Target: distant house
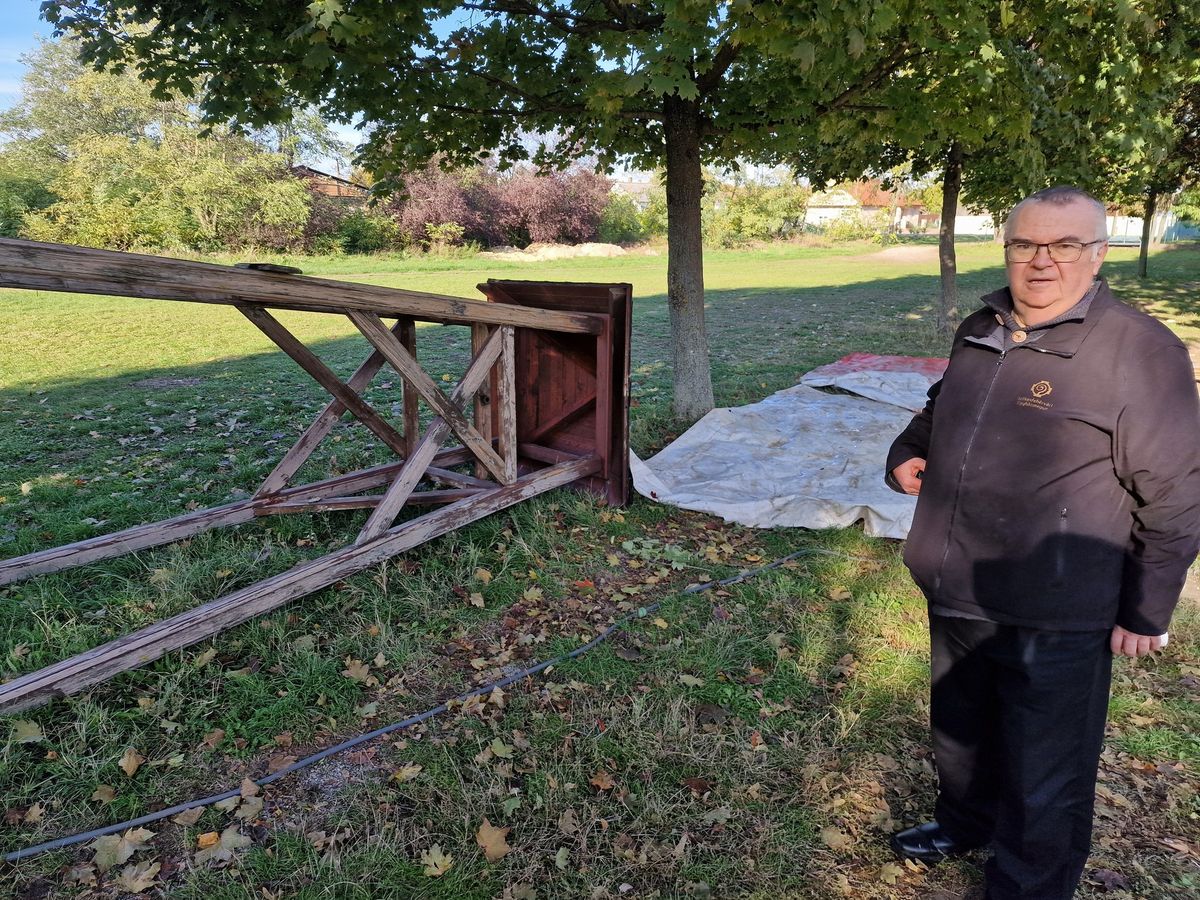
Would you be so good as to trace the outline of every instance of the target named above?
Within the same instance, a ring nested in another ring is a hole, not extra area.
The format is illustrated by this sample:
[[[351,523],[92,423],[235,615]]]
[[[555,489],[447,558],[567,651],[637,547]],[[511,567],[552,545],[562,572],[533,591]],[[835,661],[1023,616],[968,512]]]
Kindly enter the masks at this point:
[[[364,186],[338,176],[323,172],[304,165],[297,165],[292,167],[291,171],[294,176],[305,181],[312,192],[326,196],[359,200],[366,200],[369,196],[369,189]]]
[[[815,192],[809,199],[805,215],[804,225],[823,226],[839,219],[846,215],[854,215],[861,211],[862,205],[858,200],[844,189],[837,188],[826,191]]]
[[[631,198],[639,210],[644,210],[648,207],[654,191],[658,184],[658,180],[656,176],[650,173],[632,171],[624,173],[618,177],[610,177],[610,192],[625,195]]]

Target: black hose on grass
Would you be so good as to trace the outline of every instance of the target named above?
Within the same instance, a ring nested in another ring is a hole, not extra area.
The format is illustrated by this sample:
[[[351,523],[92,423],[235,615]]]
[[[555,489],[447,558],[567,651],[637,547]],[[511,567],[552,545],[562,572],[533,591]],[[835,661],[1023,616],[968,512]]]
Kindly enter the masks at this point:
[[[358,736],[299,760],[254,782],[262,787],[331,756],[392,732],[418,724],[449,710],[452,706],[514,683],[581,655],[606,640],[632,620],[643,617],[661,608],[662,600],[624,615],[592,640],[569,652],[456,697],[433,708]],[[123,822],[79,833],[8,853],[4,857],[5,862],[11,863],[46,852],[74,845],[150,823],[199,807],[240,796],[240,787],[183,803]],[[683,590],[682,594],[697,594],[715,587],[736,584],[802,556],[821,554],[862,561],[871,561],[865,558],[818,548],[808,548],[790,554],[758,568],[745,570],[725,579],[694,584]]]

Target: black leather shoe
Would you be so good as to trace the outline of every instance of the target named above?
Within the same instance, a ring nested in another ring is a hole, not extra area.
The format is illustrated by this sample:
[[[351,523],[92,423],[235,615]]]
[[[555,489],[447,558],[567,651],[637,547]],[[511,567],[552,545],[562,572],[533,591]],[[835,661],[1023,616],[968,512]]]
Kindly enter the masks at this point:
[[[964,845],[958,843],[945,833],[939,823],[932,821],[894,833],[891,837],[890,843],[893,850],[899,857],[919,860],[927,864],[935,864],[948,857],[968,852],[978,848],[978,844]]]

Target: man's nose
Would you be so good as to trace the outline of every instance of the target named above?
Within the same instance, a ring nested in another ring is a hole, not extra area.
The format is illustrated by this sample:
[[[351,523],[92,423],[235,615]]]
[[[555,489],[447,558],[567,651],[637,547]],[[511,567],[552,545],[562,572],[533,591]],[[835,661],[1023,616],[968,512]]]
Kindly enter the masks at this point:
[[[1037,247],[1035,255],[1031,263],[1040,268],[1046,268],[1054,265],[1054,262],[1050,255],[1049,248],[1045,245],[1041,245]]]

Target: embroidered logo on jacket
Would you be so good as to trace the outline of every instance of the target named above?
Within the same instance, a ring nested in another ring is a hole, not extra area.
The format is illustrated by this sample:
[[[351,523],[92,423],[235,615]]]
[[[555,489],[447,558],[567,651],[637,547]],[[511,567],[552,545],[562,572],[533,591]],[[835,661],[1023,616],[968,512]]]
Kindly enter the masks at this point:
[[[1045,410],[1050,408],[1054,405],[1042,399],[1052,393],[1053,389],[1052,385],[1046,380],[1042,380],[1037,382],[1030,387],[1030,396],[1022,397],[1017,400],[1017,405],[1027,407]]]

